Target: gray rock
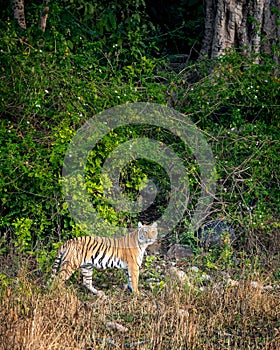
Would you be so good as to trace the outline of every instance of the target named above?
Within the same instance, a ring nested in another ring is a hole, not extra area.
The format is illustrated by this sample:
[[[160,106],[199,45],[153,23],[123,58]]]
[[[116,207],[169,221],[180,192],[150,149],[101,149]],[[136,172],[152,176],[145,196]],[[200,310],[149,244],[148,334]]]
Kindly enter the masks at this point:
[[[217,247],[221,247],[225,244],[224,240],[227,236],[229,238],[229,242],[227,242],[231,244],[235,240],[236,236],[235,232],[231,224],[226,221],[222,220],[215,220],[206,224],[199,228],[197,235],[200,245],[205,248]]]
[[[178,244],[174,244],[167,252],[167,256],[172,259],[180,260],[184,258],[191,258],[193,255],[192,249],[190,247],[186,247],[182,245]]]
[[[161,242],[157,241],[155,242],[149,246],[147,248],[146,252],[150,255],[161,255],[162,253],[162,249]]]
[[[172,282],[174,282],[177,284],[184,284],[189,281],[188,277],[185,272],[181,270],[176,267],[171,267],[167,272],[166,274]]]

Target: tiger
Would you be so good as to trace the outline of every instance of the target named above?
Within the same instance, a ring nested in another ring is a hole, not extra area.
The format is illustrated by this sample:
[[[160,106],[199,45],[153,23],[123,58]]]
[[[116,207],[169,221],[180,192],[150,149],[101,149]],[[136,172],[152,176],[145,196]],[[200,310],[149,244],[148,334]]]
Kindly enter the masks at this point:
[[[91,292],[95,295],[101,296],[105,296],[105,293],[94,288],[92,281],[92,272],[94,267],[103,269],[110,268],[115,268],[124,269],[126,272],[128,288],[132,293],[138,294],[139,268],[141,267],[145,251],[147,247],[156,241],[158,234],[157,222],[155,222],[151,225],[144,225],[138,221],[138,228],[122,237],[115,238],[92,236],[82,236],[66,241],[60,248],[54,261],[52,274],[49,283],[57,276],[58,280],[64,282],[69,279],[72,274],[79,268],[82,276],[82,284]]]

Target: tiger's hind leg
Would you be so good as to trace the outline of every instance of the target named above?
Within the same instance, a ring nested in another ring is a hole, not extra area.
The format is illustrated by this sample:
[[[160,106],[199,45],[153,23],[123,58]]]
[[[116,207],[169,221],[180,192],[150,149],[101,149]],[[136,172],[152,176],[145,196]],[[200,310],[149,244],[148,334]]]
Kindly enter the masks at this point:
[[[54,267],[52,275],[50,279],[49,284],[55,279],[59,282],[59,283],[64,282],[69,279],[74,272],[75,272],[76,268],[75,266],[71,265],[68,261],[64,261],[59,268],[59,269],[58,273],[56,275],[56,272],[58,269],[57,267]]]
[[[83,278],[83,285],[91,292],[95,295],[96,295],[104,297],[105,295],[105,293],[94,288],[92,282],[92,270],[93,270],[92,266],[84,266],[79,268]]]

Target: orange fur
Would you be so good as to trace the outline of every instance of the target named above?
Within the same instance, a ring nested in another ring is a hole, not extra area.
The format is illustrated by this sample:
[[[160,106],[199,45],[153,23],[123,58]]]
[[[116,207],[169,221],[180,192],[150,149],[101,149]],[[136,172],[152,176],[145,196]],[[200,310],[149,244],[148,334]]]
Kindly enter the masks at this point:
[[[138,229],[127,235],[119,238],[98,237],[90,236],[84,236],[75,238],[64,243],[58,252],[53,269],[52,278],[58,273],[59,280],[66,281],[79,267],[83,278],[83,283],[89,290],[95,294],[102,294],[94,288],[92,284],[92,271],[93,267],[100,268],[114,267],[124,269],[127,271],[128,285],[129,289],[133,292],[138,293],[138,289],[139,269],[142,263],[144,253],[147,246],[155,242],[158,232],[156,223],[149,226],[138,223]]]

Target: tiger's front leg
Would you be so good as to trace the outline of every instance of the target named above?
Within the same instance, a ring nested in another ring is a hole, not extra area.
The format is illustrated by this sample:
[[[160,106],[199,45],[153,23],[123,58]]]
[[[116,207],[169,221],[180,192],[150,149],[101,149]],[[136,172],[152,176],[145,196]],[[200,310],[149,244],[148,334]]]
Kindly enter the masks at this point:
[[[138,294],[138,287],[139,273],[139,269],[138,265],[136,266],[128,266],[127,273],[127,275],[128,287],[130,291],[136,294]]]
[[[90,291],[95,295],[102,296],[102,297],[106,296],[105,293],[94,288],[92,282],[92,273],[93,267],[91,266],[83,266],[85,267],[80,267],[80,271],[82,275],[83,279],[83,285]]]

